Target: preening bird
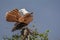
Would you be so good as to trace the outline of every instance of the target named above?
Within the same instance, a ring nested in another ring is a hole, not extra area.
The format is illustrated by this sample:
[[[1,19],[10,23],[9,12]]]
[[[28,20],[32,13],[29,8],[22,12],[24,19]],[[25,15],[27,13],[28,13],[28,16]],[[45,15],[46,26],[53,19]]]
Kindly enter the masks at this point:
[[[15,22],[15,24],[12,30],[13,31],[21,29],[29,24],[33,19],[33,15],[32,14],[34,13],[30,12],[29,12],[25,9],[17,10],[19,9],[13,9],[13,10],[6,12],[6,21],[11,22]]]

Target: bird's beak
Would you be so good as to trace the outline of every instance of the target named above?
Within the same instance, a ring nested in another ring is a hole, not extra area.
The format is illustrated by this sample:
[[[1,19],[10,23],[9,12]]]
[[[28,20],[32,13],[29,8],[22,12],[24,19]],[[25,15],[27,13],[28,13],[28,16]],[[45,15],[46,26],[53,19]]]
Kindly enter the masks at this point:
[[[33,12],[30,13],[33,14]]]

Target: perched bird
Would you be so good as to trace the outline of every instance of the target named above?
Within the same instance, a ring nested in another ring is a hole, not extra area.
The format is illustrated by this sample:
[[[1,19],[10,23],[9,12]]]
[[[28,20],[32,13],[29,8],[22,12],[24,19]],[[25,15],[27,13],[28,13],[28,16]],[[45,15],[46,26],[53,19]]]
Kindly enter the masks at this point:
[[[32,14],[34,13],[30,12],[29,12],[25,9],[17,10],[19,9],[13,9],[12,11],[6,12],[6,21],[11,22],[15,22],[15,24],[12,30],[13,31],[21,29],[29,24],[33,19],[33,15]]]

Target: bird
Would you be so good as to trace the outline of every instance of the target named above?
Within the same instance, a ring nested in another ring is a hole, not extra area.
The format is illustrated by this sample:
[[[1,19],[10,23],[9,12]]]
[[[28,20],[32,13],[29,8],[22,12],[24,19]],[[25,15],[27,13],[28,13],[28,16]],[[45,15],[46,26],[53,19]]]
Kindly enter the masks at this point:
[[[32,16],[33,12],[29,12],[24,8],[23,8],[19,10],[16,8],[14,9],[6,12],[5,18],[6,16],[6,21],[11,22],[15,22],[13,29],[12,27],[12,32],[14,32],[14,31],[22,29],[22,28],[27,26],[29,23],[33,21],[33,14]]]

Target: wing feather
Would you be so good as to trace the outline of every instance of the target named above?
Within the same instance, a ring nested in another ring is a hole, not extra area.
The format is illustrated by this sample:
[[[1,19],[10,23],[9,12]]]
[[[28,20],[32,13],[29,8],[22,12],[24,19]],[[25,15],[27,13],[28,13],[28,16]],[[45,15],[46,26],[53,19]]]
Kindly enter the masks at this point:
[[[7,12],[6,16],[6,20],[9,22],[14,22],[18,21],[18,20],[21,16],[21,14],[20,14],[18,9],[15,9],[9,12]]]
[[[22,22],[28,24],[33,20],[33,16],[31,14],[27,14],[25,15],[20,18],[19,17],[19,22]]]

